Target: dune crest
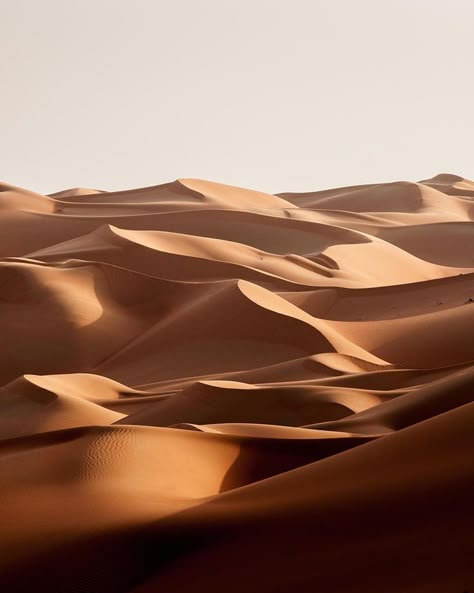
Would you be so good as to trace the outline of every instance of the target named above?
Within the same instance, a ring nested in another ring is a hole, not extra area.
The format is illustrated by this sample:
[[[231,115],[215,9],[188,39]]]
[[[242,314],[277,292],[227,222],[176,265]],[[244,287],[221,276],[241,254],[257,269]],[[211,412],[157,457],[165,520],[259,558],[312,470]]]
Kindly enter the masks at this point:
[[[78,187],[44,195],[5,184],[0,185],[0,543],[0,586],[11,593],[183,593],[294,593],[458,593],[474,590],[472,498],[474,355],[474,181],[444,173],[427,180],[346,187],[314,192],[269,194],[209,181],[183,178],[157,186],[114,192]]]

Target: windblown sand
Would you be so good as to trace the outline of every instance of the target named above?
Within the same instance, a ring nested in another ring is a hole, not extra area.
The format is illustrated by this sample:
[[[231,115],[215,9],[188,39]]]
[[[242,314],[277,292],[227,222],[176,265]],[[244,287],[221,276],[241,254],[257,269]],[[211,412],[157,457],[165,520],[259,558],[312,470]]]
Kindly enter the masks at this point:
[[[46,196],[3,184],[0,194],[0,586],[6,593],[462,593],[474,589],[473,460],[474,422],[474,183],[452,175],[440,175],[430,180],[349,187],[312,193],[271,195],[190,178],[155,187],[117,192],[77,189]]]

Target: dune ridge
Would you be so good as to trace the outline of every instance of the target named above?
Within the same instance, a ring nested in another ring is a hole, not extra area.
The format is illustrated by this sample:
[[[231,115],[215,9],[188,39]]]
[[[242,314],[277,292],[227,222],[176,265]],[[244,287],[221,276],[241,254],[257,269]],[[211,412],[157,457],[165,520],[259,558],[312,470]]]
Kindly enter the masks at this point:
[[[44,195],[6,184],[0,184],[0,553],[0,586],[11,593],[179,593],[242,593],[460,593],[474,591],[472,487],[474,398],[474,181],[442,173],[428,180],[345,187],[315,192],[270,194],[198,179],[181,179],[157,186],[115,192],[79,187]]]

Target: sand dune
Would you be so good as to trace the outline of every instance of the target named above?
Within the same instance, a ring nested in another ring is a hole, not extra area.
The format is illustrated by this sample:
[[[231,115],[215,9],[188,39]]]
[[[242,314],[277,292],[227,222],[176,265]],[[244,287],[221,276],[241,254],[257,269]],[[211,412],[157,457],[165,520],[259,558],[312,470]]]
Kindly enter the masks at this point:
[[[0,512],[0,584],[5,592],[110,593],[244,592],[255,593],[461,593],[474,589],[472,500],[474,348],[474,181],[443,173],[418,183],[400,182],[274,195],[197,179],[183,179],[152,187],[114,192],[79,187],[45,195],[4,184],[0,185]]]
[[[356,187],[342,188],[340,189],[302,194],[278,194],[298,207],[313,209],[337,210],[372,213],[379,212],[422,213],[426,211],[439,210],[444,214],[457,216],[468,219],[469,215],[472,210],[470,201],[462,199],[464,196],[448,195],[436,186],[421,183],[395,182],[396,183]]]

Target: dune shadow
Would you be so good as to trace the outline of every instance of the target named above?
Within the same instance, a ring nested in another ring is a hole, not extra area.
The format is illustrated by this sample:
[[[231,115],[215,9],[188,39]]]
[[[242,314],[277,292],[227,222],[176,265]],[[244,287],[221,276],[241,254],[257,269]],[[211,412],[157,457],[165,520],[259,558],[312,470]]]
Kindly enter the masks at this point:
[[[374,437],[368,436],[364,437],[357,437],[317,439],[294,439],[248,438],[244,440],[237,457],[223,478],[219,492],[224,492],[287,472],[342,452],[372,440]]]

